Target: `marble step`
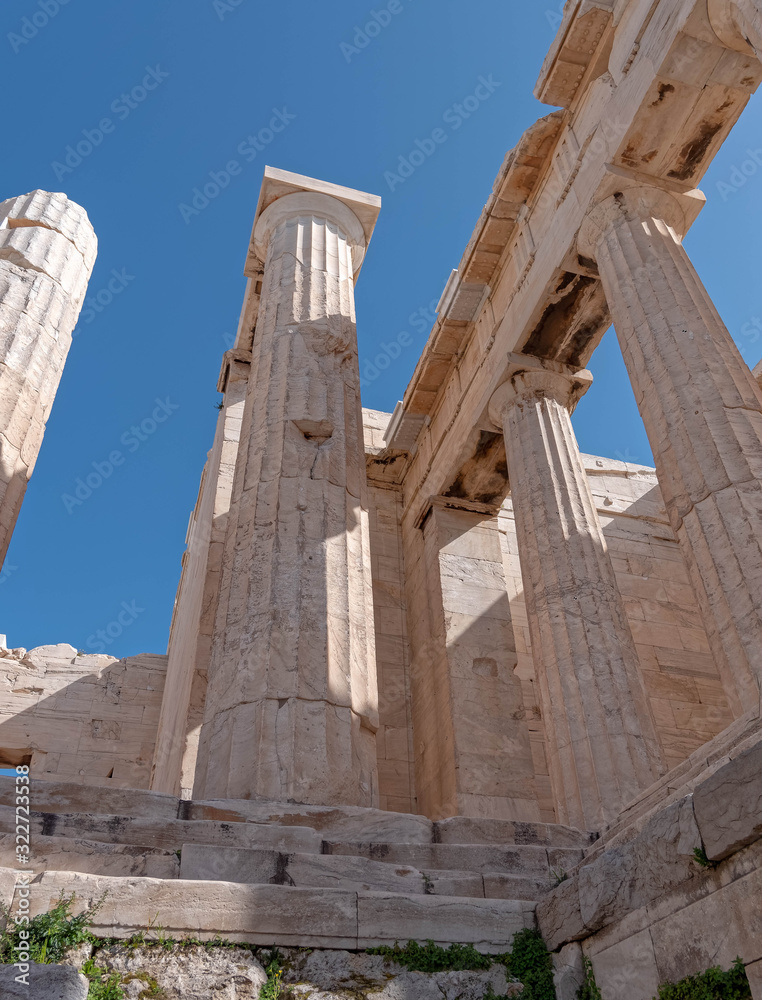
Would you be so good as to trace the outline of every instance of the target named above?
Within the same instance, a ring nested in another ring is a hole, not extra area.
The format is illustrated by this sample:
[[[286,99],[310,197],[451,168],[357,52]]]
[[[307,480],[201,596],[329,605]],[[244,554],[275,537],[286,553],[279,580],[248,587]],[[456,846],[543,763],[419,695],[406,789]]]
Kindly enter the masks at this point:
[[[228,823],[210,820],[154,820],[116,816],[48,814],[32,812],[30,822],[33,856],[44,838],[140,847],[174,853],[190,843],[219,848],[270,850],[285,855],[289,854],[346,857],[427,871],[467,872],[473,874],[500,874],[545,881],[554,879],[554,874],[570,870],[582,860],[583,850],[576,848],[557,848],[532,845],[383,844],[360,842],[324,841],[314,829],[249,823]],[[16,814],[8,807],[0,807],[0,834],[13,834]]]
[[[30,916],[51,910],[62,892],[75,895],[75,913],[106,896],[104,903],[94,918],[93,931],[97,936],[125,939],[140,931],[157,937],[212,939],[216,937],[266,946],[344,949],[353,951],[410,940],[431,941],[444,946],[456,943],[471,944],[487,954],[508,951],[516,932],[536,925],[535,904],[529,901],[402,894],[334,889],[138,878],[118,878],[59,871],[43,873],[33,884],[30,896]],[[0,891],[6,883],[13,894],[14,872],[0,868]]]
[[[310,828],[321,834],[323,839],[375,843],[443,843],[456,844],[533,845],[563,847],[587,847],[593,840],[595,835],[559,825],[508,820],[455,817],[435,822],[421,816],[354,807],[324,807],[262,801],[226,800],[208,801],[188,801],[144,790],[134,790],[33,779],[30,793],[33,809],[41,813],[122,816],[150,820],[210,821]],[[0,776],[0,806],[13,806],[15,793],[15,779]]]
[[[153,819],[85,814],[45,813],[32,812],[30,819],[32,850],[36,849],[37,837],[55,837],[115,844],[140,846],[173,852],[179,850],[185,842],[245,848],[258,847],[293,853],[321,853],[322,842],[318,833],[312,828],[272,826],[249,823],[229,823],[210,821],[188,821],[173,819]],[[0,807],[0,833],[11,834],[15,828],[15,811],[8,807]]]
[[[522,876],[546,880],[571,870],[583,860],[583,850],[574,848],[549,848],[533,845],[516,845],[501,847],[490,845],[459,845],[445,844],[411,845],[323,842],[323,854],[356,857],[398,865],[407,865],[421,871],[462,871]]]
[[[180,873],[180,878],[187,880],[221,881],[254,884],[279,884],[302,888],[334,888],[358,891],[379,891],[410,895],[433,895],[459,897],[538,900],[557,884],[553,879],[527,876],[448,870],[429,870],[424,872],[410,866],[374,861],[359,857],[336,855],[283,854],[275,851],[234,849],[191,844],[183,846]]]
[[[167,879],[178,878],[180,871],[180,859],[176,852],[149,848],[143,845],[123,845],[63,837],[49,837],[36,833],[33,837],[33,850],[31,870],[36,873],[44,870],[59,871],[68,871],[118,877],[134,876]],[[17,867],[14,834],[0,835],[0,867]]]

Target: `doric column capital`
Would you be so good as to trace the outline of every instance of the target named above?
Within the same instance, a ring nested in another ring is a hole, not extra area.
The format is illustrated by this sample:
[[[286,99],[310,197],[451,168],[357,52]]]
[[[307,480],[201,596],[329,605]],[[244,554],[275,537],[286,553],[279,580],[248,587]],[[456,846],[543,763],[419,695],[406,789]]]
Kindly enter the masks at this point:
[[[760,57],[762,37],[762,0],[708,0],[708,10],[709,20],[713,30],[723,44],[729,49],[747,54],[752,53]]]
[[[260,214],[254,229],[253,240],[254,251],[261,261],[265,262],[271,237],[281,224],[295,218],[319,218],[337,226],[351,247],[353,268],[357,273],[363,260],[367,247],[365,235],[362,224],[355,214],[346,204],[326,194],[311,191],[288,194],[274,202]]]
[[[561,366],[554,368],[544,367],[538,359],[527,358],[528,366],[515,371],[492,395],[489,405],[489,416],[495,426],[503,428],[506,413],[515,405],[525,402],[531,402],[540,397],[550,398],[571,412],[592,384],[593,375],[587,370],[576,372],[559,370]]]
[[[654,222],[658,226],[670,231],[676,242],[680,243],[688,228],[686,213],[677,196],[659,187],[623,186],[622,190],[617,192],[594,205],[587,214],[577,238],[578,251],[581,256],[596,259],[600,242],[612,228],[622,221],[648,224]]]

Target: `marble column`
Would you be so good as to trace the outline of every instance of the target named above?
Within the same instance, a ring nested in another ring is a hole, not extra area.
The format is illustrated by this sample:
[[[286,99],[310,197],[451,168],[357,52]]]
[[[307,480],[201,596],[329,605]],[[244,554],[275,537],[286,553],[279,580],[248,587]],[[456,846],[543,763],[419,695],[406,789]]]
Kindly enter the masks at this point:
[[[758,59],[762,59],[762,0],[708,0],[708,9],[709,19],[713,29],[723,43],[730,49],[746,53],[752,51]]]
[[[276,198],[258,217],[252,246],[265,267],[230,518],[227,530],[219,606],[213,639],[205,717],[199,749],[194,798],[260,798],[308,803],[371,806],[377,803],[376,733],[378,712],[364,450],[355,321],[354,281],[369,235],[351,208],[352,199],[324,193],[334,187],[300,179],[318,190],[296,190]]]
[[[58,387],[97,252],[97,239],[84,210],[60,194],[37,191],[0,203],[0,567],[3,562],[43,438],[45,427]]]
[[[492,397],[489,414],[496,425],[503,427],[532,647],[548,740],[550,772],[559,823],[596,831],[616,818],[624,805],[656,779],[662,771],[661,757],[640,672],[638,657],[570,419],[570,411],[592,381],[587,371],[575,374],[531,366],[531,370],[517,370]]]
[[[759,707],[762,682],[762,392],[735,345],[681,244],[686,227],[680,200],[656,188],[630,188],[616,194],[592,210],[579,236],[580,250],[595,257],[638,404],[653,451],[658,477],[672,526],[680,542],[703,614],[709,640],[735,714]]]

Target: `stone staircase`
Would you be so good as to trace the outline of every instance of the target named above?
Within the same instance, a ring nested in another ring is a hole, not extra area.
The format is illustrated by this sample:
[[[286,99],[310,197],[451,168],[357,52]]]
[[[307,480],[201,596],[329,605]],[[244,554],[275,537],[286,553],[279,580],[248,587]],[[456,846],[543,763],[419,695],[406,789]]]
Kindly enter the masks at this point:
[[[256,943],[328,947],[362,947],[412,938],[442,943],[469,942],[494,951],[506,948],[518,928],[534,925],[534,904],[555,886],[562,874],[580,864],[592,835],[555,825],[455,817],[438,823],[416,816],[360,808],[318,807],[247,801],[190,802],[148,792],[52,782],[31,782],[32,869],[35,874],[37,912],[44,911],[60,890],[77,893],[82,905],[106,891],[110,900],[96,919],[95,931],[120,938],[156,925],[177,934],[211,938],[218,934]],[[0,777],[0,866],[16,869],[14,827],[14,780]],[[333,905],[345,912],[344,929],[333,936],[320,915]],[[230,917],[220,918],[220,906],[238,917],[240,926],[229,927]]]

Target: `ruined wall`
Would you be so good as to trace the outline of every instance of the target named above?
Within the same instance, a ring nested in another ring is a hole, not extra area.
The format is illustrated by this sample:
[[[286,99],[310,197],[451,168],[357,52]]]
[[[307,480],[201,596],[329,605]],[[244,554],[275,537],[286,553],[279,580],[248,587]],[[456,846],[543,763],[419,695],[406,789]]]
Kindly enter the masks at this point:
[[[102,655],[80,655],[67,643],[30,650],[0,651],[0,767],[29,762],[32,777],[94,785],[142,789],[148,786],[166,670],[167,657],[145,654],[121,660]]]
[[[583,953],[592,961],[598,986],[606,1000],[652,1000],[661,984],[700,974],[715,965],[728,969],[738,956],[744,962],[754,998],[762,996],[762,852],[758,804],[762,788],[762,747],[759,720],[748,715],[701,752],[662,788],[659,803],[612,831],[588,850],[584,865],[541,901],[537,910],[539,928],[554,955],[558,1000],[574,997],[581,978]],[[709,863],[698,864],[694,852],[701,849]]]

